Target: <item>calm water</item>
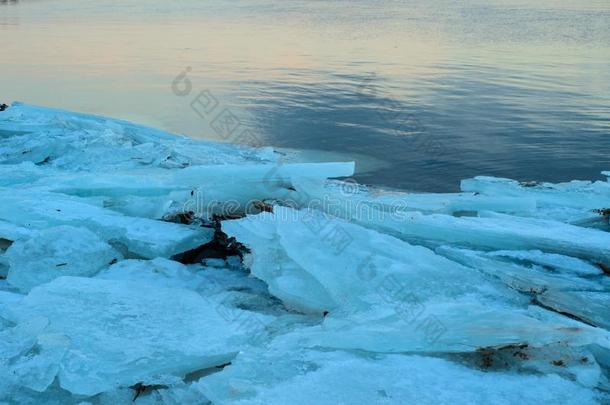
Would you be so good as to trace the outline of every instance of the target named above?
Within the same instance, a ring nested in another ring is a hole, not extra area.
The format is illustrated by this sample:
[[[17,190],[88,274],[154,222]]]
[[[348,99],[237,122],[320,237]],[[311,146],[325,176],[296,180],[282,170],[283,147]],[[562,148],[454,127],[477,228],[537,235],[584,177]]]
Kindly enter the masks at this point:
[[[361,182],[400,188],[434,191],[456,190],[460,179],[478,174],[551,181],[599,178],[599,172],[610,166],[610,0],[559,1],[543,0],[300,1],[92,0],[0,1],[0,102],[15,100],[128,119],[195,137],[261,144],[339,153],[329,158],[357,159]],[[181,97],[172,90],[172,80],[188,67],[191,90]],[[198,102],[200,116],[190,105],[195,98]]]

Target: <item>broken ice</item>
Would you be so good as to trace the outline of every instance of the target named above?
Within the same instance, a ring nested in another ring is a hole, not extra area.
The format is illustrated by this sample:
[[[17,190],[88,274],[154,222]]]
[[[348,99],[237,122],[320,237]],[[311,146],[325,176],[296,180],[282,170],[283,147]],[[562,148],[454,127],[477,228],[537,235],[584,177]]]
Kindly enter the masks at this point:
[[[483,177],[463,180],[460,193],[441,194],[390,192],[339,179],[354,175],[353,162],[297,163],[268,148],[258,149],[189,139],[122,121],[16,103],[0,114],[0,400],[10,403],[280,403],[539,403],[598,403],[610,400],[610,313],[610,238],[609,233],[610,183],[579,181],[557,184],[522,184],[514,180]]]

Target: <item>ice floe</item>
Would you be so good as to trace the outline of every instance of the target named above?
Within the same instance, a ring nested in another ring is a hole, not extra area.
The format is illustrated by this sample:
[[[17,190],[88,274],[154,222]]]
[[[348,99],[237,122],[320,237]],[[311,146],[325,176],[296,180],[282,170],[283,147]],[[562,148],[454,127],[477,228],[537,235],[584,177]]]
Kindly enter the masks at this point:
[[[8,262],[9,270],[7,279],[10,285],[26,293],[37,285],[45,283],[63,275],[80,276],[92,276],[98,271],[121,259],[122,255],[92,232],[85,228],[79,228],[68,226],[60,226],[44,229],[33,234],[30,238],[13,243],[4,255]]]
[[[10,310],[9,319],[19,325],[36,316],[44,317],[50,323],[43,332],[63,335],[70,341],[69,348],[59,363],[58,377],[61,387],[75,394],[92,395],[122,386],[130,386],[139,382],[150,384],[172,381],[171,375],[181,375],[229,362],[239,349],[239,332],[236,327],[222,317],[217,310],[198,294],[183,289],[165,288],[132,282],[76,277],[61,277],[35,288],[14,308]]]
[[[231,367],[202,380],[193,388],[205,393],[216,403],[261,404],[283,404],[288,402],[298,404],[332,404],[343,403],[382,404],[408,403],[429,404],[448,403],[461,404],[492,403],[584,403],[596,404],[595,395],[574,383],[563,379],[554,374],[546,375],[518,375],[513,373],[487,372],[472,369],[443,359],[413,355],[371,355],[337,351],[330,352],[313,350],[289,351],[276,350],[262,353],[240,354]]]
[[[273,150],[199,141],[122,121],[16,103],[0,113],[0,401],[8,403],[171,404],[448,403],[602,403],[610,401],[610,240],[609,225],[610,191],[609,182],[528,183],[482,176],[462,181],[461,192],[439,194],[387,191],[354,183],[352,162],[303,163],[287,159]]]
[[[59,193],[42,192],[27,190],[17,190],[5,188],[0,190],[0,204],[3,208],[0,212],[0,219],[27,229],[43,229],[60,225],[83,226],[98,234],[103,240],[121,245],[125,250],[133,254],[148,258],[171,256],[197,246],[211,239],[211,230],[191,227],[144,218],[123,215],[117,212],[82,201],[78,198]]]

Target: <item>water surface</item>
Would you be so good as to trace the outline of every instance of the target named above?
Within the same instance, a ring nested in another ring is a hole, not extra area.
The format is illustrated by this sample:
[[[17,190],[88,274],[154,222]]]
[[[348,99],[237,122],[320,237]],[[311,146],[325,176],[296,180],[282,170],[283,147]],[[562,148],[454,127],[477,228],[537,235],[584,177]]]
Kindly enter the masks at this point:
[[[338,158],[358,160],[358,181],[389,187],[433,191],[457,190],[460,178],[483,174],[527,180],[557,181],[600,178],[599,172],[610,168],[610,3],[605,0],[562,1],[558,0],[385,1],[197,1],[24,0],[0,2],[0,102],[14,100],[128,119],[193,137],[340,153]],[[176,95],[171,82],[188,67],[191,88],[187,95]],[[192,109],[191,102],[205,100],[210,111]]]

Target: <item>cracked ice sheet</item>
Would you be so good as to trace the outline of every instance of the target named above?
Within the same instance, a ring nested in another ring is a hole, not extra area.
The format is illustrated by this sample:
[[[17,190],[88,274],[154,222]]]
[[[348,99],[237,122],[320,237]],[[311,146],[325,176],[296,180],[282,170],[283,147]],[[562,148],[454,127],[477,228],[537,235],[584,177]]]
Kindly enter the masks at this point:
[[[122,255],[88,229],[68,226],[59,226],[35,232],[29,239],[17,241],[10,246],[4,256],[9,266],[9,270],[7,280],[9,284],[23,292],[27,292],[35,286],[52,280],[60,276],[91,276],[114,261],[121,259]]]
[[[19,391],[23,386],[37,392],[44,392],[54,381],[59,369],[59,365],[67,350],[70,344],[69,340],[66,336],[59,334],[42,334],[37,337],[35,346],[18,358],[3,365],[0,375],[0,399],[4,399],[1,397],[10,393],[11,398],[15,391]]]
[[[157,258],[153,260],[123,260],[100,272],[96,277],[104,280],[131,281],[152,287],[156,286],[160,287],[183,288],[197,292],[221,312],[236,317],[244,312],[239,310],[234,314],[230,313],[236,308],[259,311],[248,315],[254,328],[253,333],[263,333],[264,326],[273,320],[272,316],[282,312],[277,302],[269,295],[266,285],[260,280],[250,276],[248,272],[242,269],[236,269],[224,267],[218,268],[205,267],[200,265],[184,265],[174,261],[161,258]]]
[[[305,350],[274,345],[270,350],[241,353],[231,364],[220,372],[203,378],[189,389],[175,392],[174,399],[192,392],[201,392],[215,404],[340,404],[469,404],[482,403],[505,404],[520,403],[595,404],[600,399],[595,392],[556,375],[522,375],[500,372],[485,372],[469,368],[443,359],[402,355],[371,355],[338,351],[328,352]]]
[[[65,336],[43,333],[49,322],[45,317],[34,316],[16,326],[8,328],[0,332],[0,400],[11,399],[12,395],[21,388],[25,387],[35,391],[42,392],[52,383],[58,370],[59,362],[65,353],[69,343]],[[4,301],[6,297],[2,296],[0,300]]]
[[[17,240],[26,238],[30,236],[32,232],[26,228],[18,226],[6,221],[0,220],[0,239],[4,239],[13,242]]]
[[[49,167],[73,171],[104,171],[110,169],[129,169],[147,166],[169,168],[179,168],[191,165],[212,164],[233,164],[267,162],[274,162],[276,158],[271,148],[257,149],[233,145],[194,140],[124,121],[17,103],[15,103],[0,115],[0,130],[5,133],[0,151],[0,163],[17,163],[24,162],[43,163]]]
[[[551,218],[561,221],[578,223],[601,218],[595,210],[609,208],[610,200],[610,183],[602,181],[574,181],[556,184],[550,183],[542,183],[527,187],[515,180],[482,176],[478,176],[472,179],[466,179],[461,181],[461,190],[465,192],[475,192],[485,196],[493,196],[497,198],[517,198],[534,200],[538,208],[534,216],[541,218]]]
[[[525,251],[507,251],[503,250],[487,253],[488,256],[512,258],[516,260],[529,262],[543,266],[549,267],[558,272],[564,274],[583,276],[595,276],[603,274],[601,267],[593,265],[583,260],[567,256],[562,255],[545,253],[537,250]]]
[[[49,283],[36,287],[16,306],[9,309],[10,320],[20,325],[35,316],[47,318],[49,322],[43,333],[65,335],[70,341],[70,345],[59,366],[58,376],[61,387],[79,395],[91,395],[139,383],[150,384],[171,382],[187,373],[225,363],[231,359],[249,337],[239,324],[225,319],[210,303],[196,293],[188,290],[144,285],[137,282],[68,277],[61,277]]]
[[[509,292],[505,294],[495,286],[485,281],[479,273],[436,254],[427,248],[411,245],[394,237],[331,217],[316,210],[296,210],[275,205],[273,214],[266,212],[239,220],[222,222],[222,230],[254,250],[246,259],[250,264],[251,273],[266,282],[271,293],[283,300],[286,305],[298,310],[321,313],[339,308],[347,310],[363,310],[380,302],[380,285],[387,281],[406,286],[418,286],[417,294],[419,299],[426,299],[432,296],[454,297],[469,293],[474,293],[508,299],[515,298]]]
[[[488,212],[480,213],[480,217],[456,217],[438,214],[424,215],[418,212],[409,212],[402,220],[386,216],[382,221],[366,222],[367,226],[384,230],[406,239],[429,243],[447,243],[482,249],[540,250],[544,252],[560,254],[610,264],[610,233],[594,229],[584,228],[556,221],[512,216]]]
[[[401,212],[418,211],[426,213],[457,214],[464,212],[472,213],[487,210],[491,210],[504,213],[531,214],[536,211],[536,203],[534,199],[510,197],[499,197],[468,192],[460,193],[425,193],[390,191],[379,189],[370,189],[364,186],[340,181],[329,181],[322,185],[313,183],[300,179],[295,186],[304,194],[319,200],[329,202],[347,200],[350,206],[359,207],[365,214],[367,207],[387,212]]]
[[[443,214],[426,214],[416,211],[410,211],[380,204],[367,203],[374,200],[363,199],[358,195],[342,195],[336,192],[329,194],[328,189],[303,181],[298,188],[299,193],[313,205],[329,214],[353,221],[368,228],[375,229],[418,244],[424,244],[436,247],[440,244],[451,244],[487,250],[540,250],[547,253],[562,254],[599,262],[610,265],[610,233],[595,229],[585,228],[550,219],[545,219],[508,215],[492,211],[478,211],[478,217],[459,217]],[[363,206],[362,201],[368,202]]]
[[[561,291],[549,290],[538,296],[537,299],[541,304],[562,313],[566,313],[574,316],[590,324],[598,326],[603,328],[610,329],[610,291],[601,292],[589,291]]]
[[[37,182],[38,181],[42,181],[49,176],[58,172],[52,169],[40,167],[30,162],[25,162],[18,164],[0,164],[0,187],[19,187]]]
[[[141,216],[155,216],[160,217],[172,207],[178,211],[193,211],[202,217],[217,208],[224,215],[229,208],[232,215],[243,213],[254,200],[292,199],[294,179],[303,178],[322,184],[327,178],[351,176],[354,172],[354,162],[335,162],[333,163],[305,163],[274,165],[270,164],[210,165],[194,166],[178,170],[169,170],[156,168],[134,169],[125,172],[117,171],[110,173],[86,173],[54,174],[29,184],[28,187],[36,190],[49,191],[82,197],[101,197],[105,207],[109,207],[121,212]],[[152,205],[152,209],[143,208]]]
[[[245,271],[226,268],[218,268],[204,267],[198,264],[188,266],[175,261],[162,258],[157,258],[152,260],[122,260],[101,272],[95,277],[103,279],[114,280],[139,281],[146,285],[163,287],[168,286],[189,289],[196,291],[204,291],[207,296],[230,289],[248,289],[258,294],[263,294],[267,288],[261,281],[251,277]],[[216,291],[211,287],[217,286]]]
[[[523,292],[539,293],[549,290],[581,290],[604,291],[605,287],[602,283],[570,274],[555,274],[537,266],[527,267],[499,259],[495,256],[484,252],[442,246],[437,248],[436,252],[466,266],[474,268],[492,277],[496,277],[510,287]]]
[[[606,331],[583,324],[575,325],[561,319],[553,321],[539,320],[530,315],[527,311],[499,305],[491,301],[487,302],[469,299],[436,302],[432,301],[423,302],[414,308],[411,304],[384,308],[344,316],[340,314],[327,316],[322,324],[303,331],[300,342],[303,347],[321,347],[339,349],[362,350],[381,353],[419,352],[424,353],[466,353],[484,349],[526,344],[532,347],[539,348],[559,342],[568,346],[585,346],[593,343],[610,349],[610,337]]]
[[[0,279],[0,289],[2,287],[8,274],[8,268],[9,266],[8,259],[5,255],[6,250],[16,241],[27,239],[32,235],[32,231],[22,227],[0,220],[0,276],[5,279]]]
[[[558,341],[577,346],[598,342],[608,346],[607,334],[587,327],[579,328],[559,322],[546,322],[530,317],[525,311],[528,299],[487,279],[479,272],[442,257],[425,248],[411,245],[395,238],[310,210],[297,211],[274,206],[274,214],[264,213],[240,220],[223,222],[223,230],[253,249],[249,259],[252,273],[266,282],[271,293],[284,301],[287,306],[303,311],[318,312],[330,311],[322,324],[303,332],[302,345],[365,350],[376,352],[422,351],[427,352],[468,352],[482,348],[526,343],[538,347]],[[339,252],[333,252],[333,247],[323,233],[312,232],[311,225],[325,220],[325,229],[340,229],[350,236],[349,243]]]
[[[211,240],[213,231],[206,228],[194,228],[184,225],[122,215],[113,211],[82,202],[79,198],[53,193],[0,188],[0,204],[3,208],[0,212],[0,219],[22,227],[40,229],[60,225],[85,226],[107,241],[117,241],[125,245],[129,251],[138,255],[151,258],[159,256],[168,257],[194,248]]]

